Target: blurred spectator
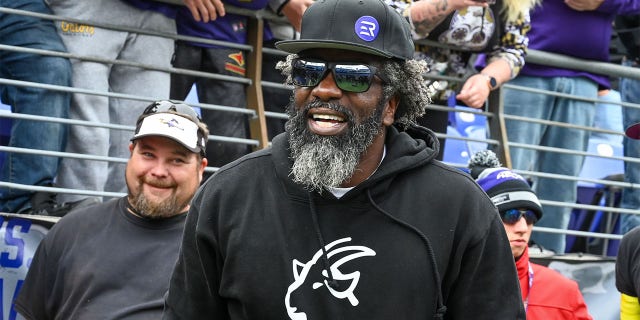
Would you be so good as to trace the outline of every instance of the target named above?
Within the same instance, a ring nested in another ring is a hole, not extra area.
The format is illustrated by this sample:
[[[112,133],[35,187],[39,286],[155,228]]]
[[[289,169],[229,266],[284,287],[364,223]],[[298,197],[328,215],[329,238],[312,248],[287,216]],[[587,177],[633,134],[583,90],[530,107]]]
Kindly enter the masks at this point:
[[[387,0],[402,10],[412,25],[414,39],[427,39],[445,46],[431,45],[416,45],[416,58],[426,60],[430,67],[429,74],[465,78],[463,83],[443,80],[429,80],[432,99],[434,104],[448,106],[461,104],[478,109],[483,108],[490,92],[516,76],[525,63],[524,59],[527,47],[527,33],[530,27],[529,10],[536,4],[537,0],[516,1],[512,0],[485,1],[461,0],[451,0],[445,5],[435,1],[417,1]],[[439,133],[446,133],[449,117],[448,112],[427,110],[426,114],[418,120],[419,124]],[[480,73],[476,73],[470,64],[473,53],[485,53],[477,64]],[[441,146],[438,159],[443,160],[444,139],[439,139]]]
[[[473,155],[469,163],[469,168],[472,175],[498,208],[505,229],[508,237],[517,268],[521,291],[528,320],[592,319],[588,312],[587,307],[577,283],[573,280],[567,278],[556,271],[529,261],[528,244],[534,225],[543,217],[542,207],[539,200],[525,179],[507,168],[502,167],[493,151],[482,151]]]
[[[551,0],[534,9],[531,14],[531,30],[529,34],[529,48],[554,53],[590,60],[608,62],[613,18],[619,13],[640,11],[640,0]],[[547,120],[589,127],[593,125],[596,105],[592,102],[506,88],[504,98],[504,113],[531,119]],[[611,87],[606,75],[593,74],[583,71],[527,63],[515,79],[510,84],[562,94],[574,95],[596,100],[599,90]],[[587,152],[590,132],[586,130],[506,119],[507,136],[510,142],[530,144],[536,146],[560,148],[582,152]],[[531,149],[510,147],[513,169],[536,171],[578,177],[585,159],[583,155],[567,154],[547,151],[541,152]],[[536,178],[533,186],[541,199],[575,204],[577,198],[577,182],[552,178]],[[569,221],[571,208],[563,206],[549,206],[544,208],[546,218],[538,225],[558,229],[567,229]],[[534,233],[532,238],[535,243],[557,253],[565,253],[565,234],[545,233]],[[580,30],[580,36],[576,36],[576,30]]]
[[[6,50],[0,52],[0,78],[64,86],[71,86],[71,63],[65,58]],[[0,44],[36,49],[66,52],[66,48],[57,33],[53,21],[17,14],[0,13]],[[65,92],[31,87],[0,85],[0,93],[3,102],[11,106],[12,113],[63,118],[68,118],[70,94]],[[0,180],[4,182],[37,186],[53,186],[58,169],[59,161],[57,157],[8,152],[0,173]],[[54,122],[13,119],[9,147],[54,151],[64,151],[66,135],[66,125]],[[11,188],[0,188],[0,212],[13,212],[47,215],[63,215],[70,207],[56,204],[55,193],[35,192]],[[45,14],[52,14],[43,0],[0,0],[0,7],[23,10]]]
[[[174,40],[166,37],[103,28],[61,20],[58,24],[59,32],[70,53],[79,55],[121,60],[164,68],[170,68]],[[88,21],[170,34],[175,34],[175,6],[160,2],[140,0],[102,0],[84,1],[50,0],[50,6],[55,14],[64,17],[71,17]],[[170,75],[165,72],[136,67],[79,60],[73,60],[73,86],[103,92],[113,92],[157,99],[169,98]],[[118,192],[124,192],[126,188],[122,172],[125,164],[112,162],[63,158],[57,180],[62,187],[86,190]],[[101,123],[120,124],[130,124],[132,114],[140,114],[143,109],[139,101],[84,94],[73,94],[69,118]],[[69,127],[69,136],[66,151],[81,154],[125,158],[129,155],[126,146],[131,132],[124,130],[112,130],[89,126],[74,125]],[[184,0],[189,6],[191,13],[207,19],[216,14],[215,1],[201,0]],[[76,201],[87,196],[69,194],[58,197],[65,201]],[[195,5],[200,11],[192,9]]]
[[[640,15],[630,15],[628,16],[617,16],[615,23],[619,38],[626,51],[626,55],[623,61],[623,65],[636,68],[640,68]],[[632,103],[640,104],[640,79],[624,78],[620,78],[619,87],[622,101]],[[640,140],[640,135],[637,130],[630,130],[627,138],[623,142],[624,146],[623,151],[625,157],[629,157],[640,159]],[[636,210],[640,209],[640,189],[626,188],[622,191],[621,206],[623,208],[632,209]],[[640,163],[625,162],[625,181],[640,185]],[[640,215],[621,214],[620,221],[620,230],[622,235],[640,224]],[[623,123],[625,129],[640,121],[640,108],[625,107],[623,110]]]
[[[158,101],[148,106],[138,118],[136,131],[129,144],[130,156],[124,174],[128,188],[128,196],[73,211],[55,224],[39,245],[15,304],[16,310],[28,319],[159,319],[163,309],[163,296],[168,288],[169,280],[179,249],[180,239],[191,199],[200,184],[207,161],[204,157],[207,129],[190,106],[166,101]]]
[[[621,240],[617,255],[615,271],[616,273],[616,287],[621,294],[620,307],[620,320],[635,320],[640,319],[640,306],[639,302],[640,292],[640,258],[640,228],[634,228],[626,233]]]
[[[245,57],[246,53],[239,49],[192,41],[176,41],[174,57],[172,63],[174,67],[208,72],[228,76],[244,77],[246,72]],[[242,108],[246,108],[246,84],[236,82],[172,73],[170,98],[184,100],[195,83],[199,102]],[[207,22],[195,20],[186,8],[178,8],[176,19],[178,34],[234,43],[247,44],[247,17],[242,15],[228,14],[213,21]],[[248,116],[244,114],[213,110],[201,109],[203,121],[208,124],[212,134],[227,137],[246,138],[250,137]],[[245,144],[217,141],[208,141],[208,147],[210,151],[209,162],[211,166],[220,167],[250,152],[252,147]],[[265,9],[269,4],[276,9],[308,2],[306,0],[256,0],[250,1],[224,0],[224,3],[238,7],[255,10]],[[265,23],[264,41],[273,39],[269,26]],[[280,76],[279,83],[284,79]],[[297,19],[301,18],[301,12]]]

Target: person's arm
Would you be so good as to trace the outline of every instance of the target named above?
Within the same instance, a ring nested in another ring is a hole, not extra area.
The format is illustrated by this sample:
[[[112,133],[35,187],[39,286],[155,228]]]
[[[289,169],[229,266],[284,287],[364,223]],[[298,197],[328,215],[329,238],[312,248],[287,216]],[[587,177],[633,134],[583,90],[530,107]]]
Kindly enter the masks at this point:
[[[210,220],[200,214],[212,208],[206,207],[206,202],[212,200],[202,195],[206,193],[206,183],[205,189],[197,193],[192,202],[185,224],[180,252],[170,282],[169,289],[165,297],[163,320],[176,319],[188,320],[203,319],[213,319],[224,320],[229,318],[226,304],[218,293],[220,285],[222,259]]]
[[[620,307],[620,320],[640,320],[640,305],[639,301],[637,297],[630,296],[623,293],[621,294]]]
[[[403,14],[411,24],[413,30],[420,39],[425,37],[450,14],[456,10],[470,6],[488,6],[485,1],[480,0],[476,1],[472,0],[420,0],[412,3],[404,9]]]
[[[467,106],[475,108],[482,108],[491,90],[495,89],[501,85],[516,77],[519,72],[524,65],[528,41],[527,34],[531,27],[530,23],[529,12],[525,10],[518,19],[511,21],[505,21],[503,26],[505,33],[502,38],[498,49],[488,54],[488,63],[479,73],[472,76],[466,80],[456,98],[464,102]],[[497,87],[491,88],[488,83],[488,76],[494,77],[497,83]]]
[[[270,0],[269,5],[277,14],[281,14],[285,16],[296,31],[300,32],[301,26],[301,22],[302,16],[308,7],[313,4],[314,0]]]
[[[578,11],[592,11],[597,9],[604,1],[605,0],[564,0],[565,4],[571,8]]]
[[[609,14],[636,14],[640,13],[640,0],[570,0],[564,0],[566,5],[577,11],[596,11]]]
[[[482,71],[469,77],[464,83],[459,94],[455,97],[459,100],[464,102],[467,106],[478,109],[483,107],[491,91],[495,89],[504,83],[511,79],[511,67],[508,61],[504,59],[493,59]],[[496,81],[496,86],[491,88],[489,81],[489,77],[493,77]]]
[[[445,304],[447,308],[446,319],[467,319],[484,320],[503,319],[524,320],[526,316],[514,260],[503,224],[496,209],[490,201],[482,201],[479,196],[463,199],[467,205],[468,213],[466,220],[469,225],[459,226],[468,237],[460,237],[455,240],[454,247],[463,251],[463,255],[455,263],[451,262],[447,270],[440,271],[444,273],[443,292],[446,298]]]
[[[573,311],[574,319],[579,320],[593,320],[593,317],[589,314],[587,305],[582,294],[578,285],[575,281],[571,280],[572,286],[573,296],[572,301],[574,301],[573,307]]]
[[[216,20],[218,16],[225,16],[225,10],[224,5],[221,0],[183,0],[184,4],[188,7],[194,17],[195,21],[201,21],[206,23],[210,21]]]

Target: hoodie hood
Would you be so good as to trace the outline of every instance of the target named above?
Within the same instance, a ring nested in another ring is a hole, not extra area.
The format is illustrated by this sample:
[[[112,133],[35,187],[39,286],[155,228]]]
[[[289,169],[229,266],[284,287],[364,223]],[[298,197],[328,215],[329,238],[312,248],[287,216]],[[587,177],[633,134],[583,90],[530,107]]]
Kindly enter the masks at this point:
[[[437,156],[440,146],[435,134],[429,129],[419,126],[412,126],[403,131],[399,131],[395,126],[389,126],[387,130],[387,134],[385,142],[386,148],[386,155],[379,167],[373,175],[345,195],[345,199],[350,198],[355,191],[373,187],[374,195],[385,190],[388,185],[380,182],[403,172],[422,166],[431,161]],[[279,178],[286,184],[288,193],[307,199],[307,192],[302,185],[293,183],[289,176],[292,164],[289,148],[288,135],[286,132],[275,137],[272,142],[274,164]],[[329,192],[323,192],[323,197],[333,197]]]

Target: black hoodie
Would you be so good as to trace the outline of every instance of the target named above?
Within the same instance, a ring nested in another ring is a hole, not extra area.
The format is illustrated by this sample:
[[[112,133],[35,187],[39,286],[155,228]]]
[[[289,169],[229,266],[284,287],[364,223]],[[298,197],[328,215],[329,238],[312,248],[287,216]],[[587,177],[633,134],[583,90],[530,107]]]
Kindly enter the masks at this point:
[[[435,136],[424,128],[414,127],[404,133],[390,127],[387,133],[385,157],[376,173],[337,200],[330,192],[310,193],[289,178],[291,164],[286,133],[275,138],[272,147],[246,156],[219,170],[196,194],[187,218],[182,246],[165,303],[165,319],[306,319],[310,320],[327,319],[433,319],[439,308],[445,319],[525,319],[515,266],[503,225],[491,201],[472,178],[460,171],[433,160],[438,148]]]

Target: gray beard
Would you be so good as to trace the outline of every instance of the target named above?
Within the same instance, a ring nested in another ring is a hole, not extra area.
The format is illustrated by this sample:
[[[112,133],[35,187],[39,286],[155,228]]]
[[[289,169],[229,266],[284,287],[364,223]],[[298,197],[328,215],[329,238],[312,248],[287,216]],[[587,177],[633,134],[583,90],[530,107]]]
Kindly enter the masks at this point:
[[[385,101],[381,99],[372,114],[366,118],[356,123],[355,115],[347,108],[338,104],[326,103],[317,100],[304,106],[303,110],[296,110],[293,102],[286,108],[290,118],[285,125],[289,134],[290,151],[293,164],[290,174],[294,182],[304,185],[308,190],[320,192],[324,189],[330,187],[338,187],[352,177],[362,156],[373,141],[383,130],[382,117]],[[309,109],[323,106],[341,112],[347,116],[348,129],[345,134],[337,136],[325,136],[317,135],[309,131],[307,123]]]

